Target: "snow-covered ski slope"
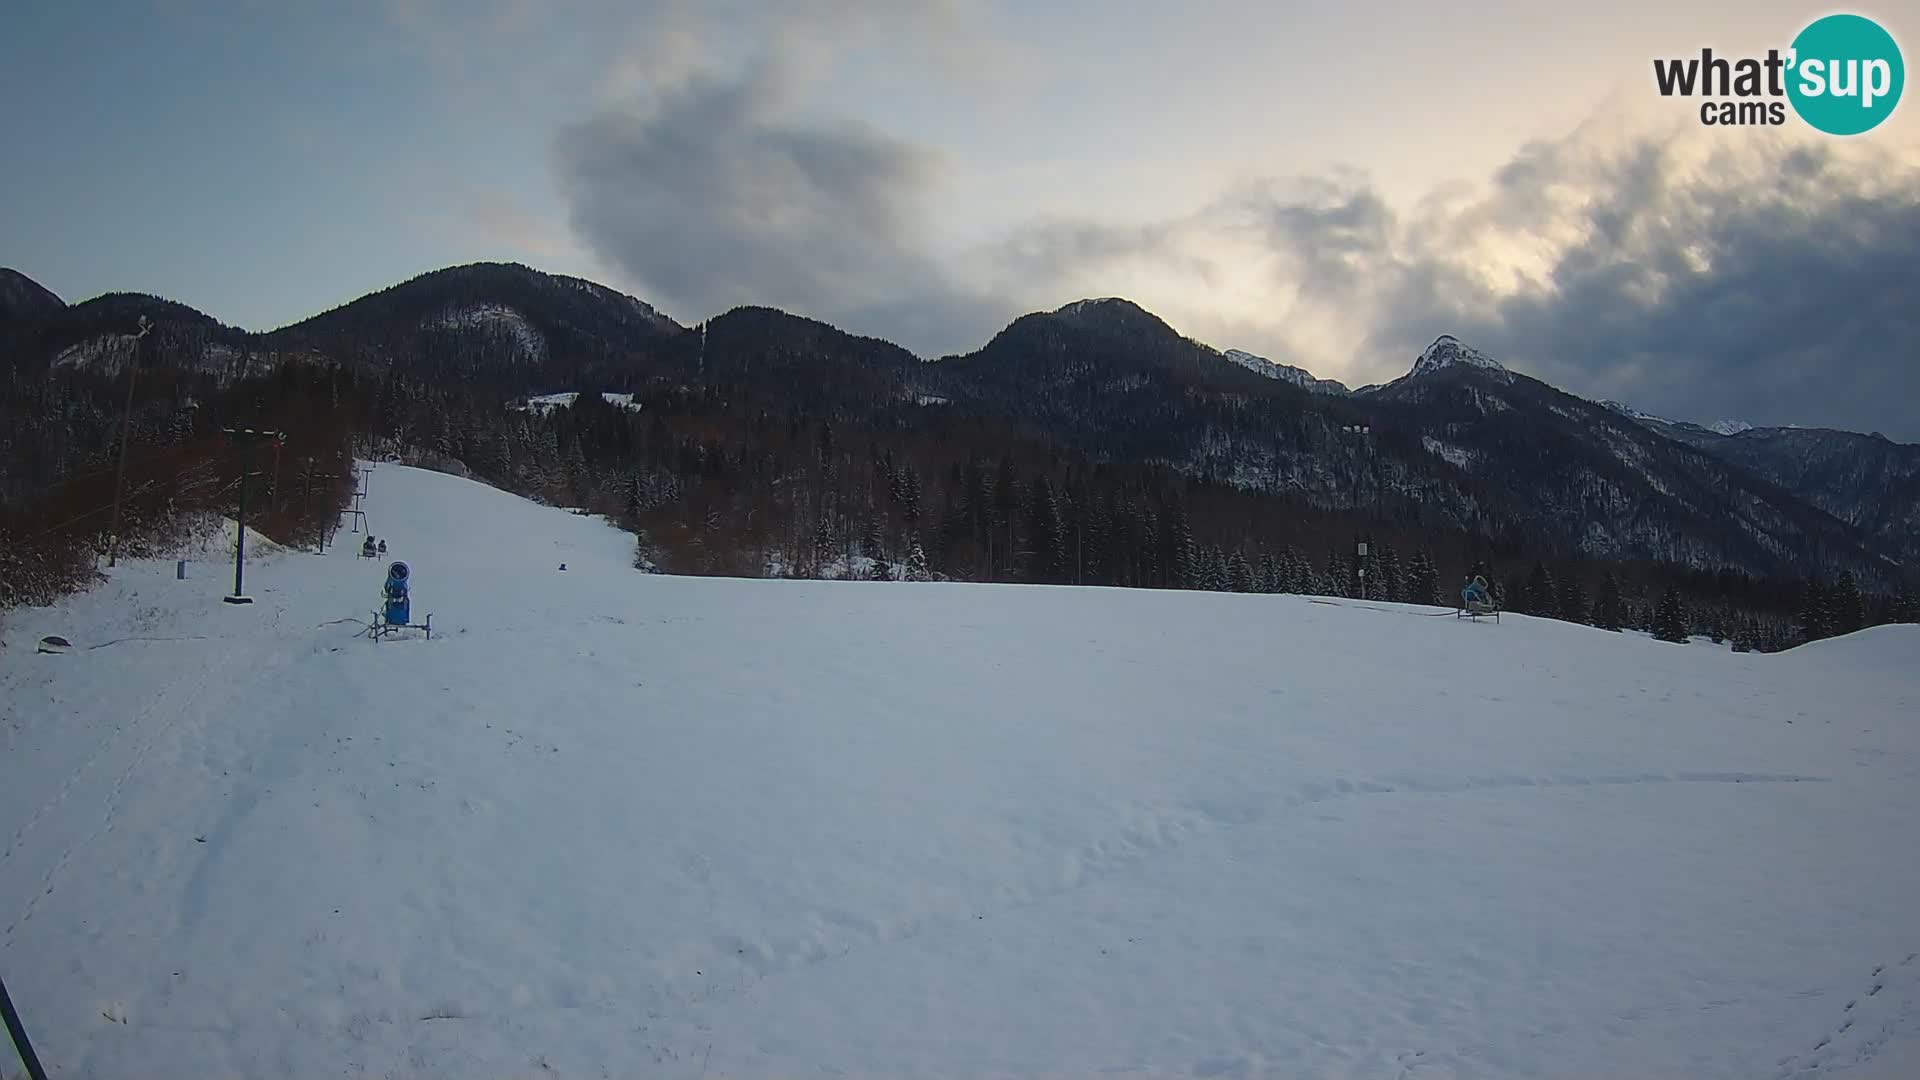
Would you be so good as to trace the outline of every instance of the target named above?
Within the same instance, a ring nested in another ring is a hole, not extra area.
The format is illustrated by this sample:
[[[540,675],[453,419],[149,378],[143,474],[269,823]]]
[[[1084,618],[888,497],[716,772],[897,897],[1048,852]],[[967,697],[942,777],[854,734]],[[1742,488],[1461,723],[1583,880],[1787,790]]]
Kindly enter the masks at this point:
[[[56,1077],[582,1076],[1909,1077],[1920,1075],[1920,634],[1890,627],[1776,656],[1738,655],[1510,616],[1497,626],[1281,597],[1027,587],[717,580],[648,576],[630,569],[630,538],[605,525],[450,477],[383,464],[370,473],[371,528],[414,568],[414,612],[435,614],[433,642],[358,640],[383,574],[347,533],[329,555],[283,554],[249,566],[250,608],[221,605],[225,568],[138,563],[60,608],[9,614],[0,665],[0,969]],[[50,631],[74,639],[65,657],[32,651]]]

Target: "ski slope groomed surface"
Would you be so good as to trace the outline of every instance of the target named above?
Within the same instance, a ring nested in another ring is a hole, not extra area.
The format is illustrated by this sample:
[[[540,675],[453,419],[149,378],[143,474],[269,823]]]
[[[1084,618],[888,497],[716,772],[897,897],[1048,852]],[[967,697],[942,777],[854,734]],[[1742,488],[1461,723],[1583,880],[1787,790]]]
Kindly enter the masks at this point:
[[[1258,596],[1033,587],[680,579],[634,572],[625,533],[464,480],[383,464],[369,474],[370,527],[412,566],[415,615],[434,613],[433,641],[359,638],[385,567],[358,559],[352,534],[326,555],[279,553],[249,566],[250,607],[222,605],[229,572],[211,562],[127,564],[93,594],[7,616],[0,674],[0,971],[54,1077],[1003,1077],[1920,1077],[1920,646],[1914,627],[1883,628],[1770,657],[1664,643],[1520,617],[1478,626],[1408,608]],[[73,639],[68,656],[34,651],[47,632]]]

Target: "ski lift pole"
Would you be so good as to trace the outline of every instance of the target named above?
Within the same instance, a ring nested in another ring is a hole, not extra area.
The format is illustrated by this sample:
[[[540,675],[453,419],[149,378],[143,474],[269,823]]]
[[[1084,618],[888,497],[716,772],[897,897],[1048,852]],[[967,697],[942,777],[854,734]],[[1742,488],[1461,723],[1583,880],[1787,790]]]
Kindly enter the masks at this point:
[[[46,1074],[33,1048],[20,1018],[2,981],[0,981],[0,1014],[4,1014],[4,1021],[13,1042],[31,1080],[47,1080]]]
[[[282,436],[277,432],[262,432],[251,429],[227,429],[226,433],[232,443],[240,449],[241,459],[239,485],[234,590],[231,596],[223,597],[224,602],[232,604],[248,604],[253,601],[244,594],[243,581],[248,481],[254,460],[253,446],[262,441],[272,441],[277,447]]]

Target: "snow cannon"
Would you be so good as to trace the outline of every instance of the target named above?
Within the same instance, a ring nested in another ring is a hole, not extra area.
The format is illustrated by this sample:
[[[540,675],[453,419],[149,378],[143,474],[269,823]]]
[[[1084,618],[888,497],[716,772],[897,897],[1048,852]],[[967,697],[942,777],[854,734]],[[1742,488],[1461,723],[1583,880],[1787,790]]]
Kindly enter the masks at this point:
[[[410,570],[406,563],[398,560],[390,565],[383,591],[386,622],[393,625],[406,625],[410,620]]]

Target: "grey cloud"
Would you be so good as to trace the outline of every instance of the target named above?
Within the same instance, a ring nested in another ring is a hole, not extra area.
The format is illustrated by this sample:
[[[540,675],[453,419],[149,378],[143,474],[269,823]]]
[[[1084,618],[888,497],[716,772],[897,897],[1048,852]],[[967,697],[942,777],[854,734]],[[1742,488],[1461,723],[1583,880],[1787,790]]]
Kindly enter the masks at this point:
[[[1820,148],[1794,147],[1716,156],[1705,168],[1683,168],[1668,145],[1645,140],[1591,170],[1544,171],[1528,179],[1528,198],[1541,182],[1572,184],[1592,196],[1558,224],[1578,228],[1589,238],[1563,253],[1544,286],[1510,293],[1445,289],[1458,272],[1437,259],[1408,264],[1385,336],[1407,348],[1445,328],[1545,379],[1578,393],[1617,399],[1679,418],[1877,429],[1896,439],[1920,442],[1920,417],[1911,406],[1920,391],[1920,313],[1911,302],[1913,281],[1920,280],[1920,198],[1884,181],[1891,163],[1842,159]]]
[[[1287,264],[1296,284],[1310,292],[1332,295],[1353,290],[1391,254],[1395,216],[1384,200],[1356,176],[1344,176],[1297,181],[1280,189],[1271,188],[1243,197],[1271,249],[1287,254]]]
[[[1147,258],[1204,280],[1215,272],[1215,263],[1204,257],[1182,252],[1176,244],[1183,231],[1182,223],[1152,223],[1141,225],[1115,225],[1078,222],[1046,222],[1019,229],[986,253],[983,260],[988,271],[1017,291],[1026,288],[1044,292],[1050,283],[1133,259]]]
[[[1442,192],[1398,213],[1362,175],[1347,172],[1238,186],[1192,215],[1128,225],[1054,221],[1011,230],[998,244],[939,258],[923,238],[935,207],[937,160],[913,145],[865,127],[802,125],[783,114],[781,81],[765,73],[740,81],[694,81],[638,110],[604,110],[557,140],[557,169],[575,232],[602,259],[680,312],[717,311],[736,303],[771,303],[926,350],[974,348],[1016,314],[1071,297],[1125,291],[1119,280],[1182,280],[1201,291],[1246,279],[1239,260],[1258,259],[1276,299],[1259,313],[1178,309],[1179,300],[1133,295],[1184,331],[1351,380],[1395,377],[1436,334],[1452,333],[1551,383],[1590,397],[1611,397],[1680,418],[1842,426],[1920,441],[1920,310],[1909,299],[1920,269],[1920,192],[1893,160],[1782,139],[1731,144],[1704,161],[1676,136],[1611,141],[1586,130],[1525,146],[1476,193]],[[1517,278],[1490,276],[1481,262],[1504,251],[1552,255]]]
[[[1274,267],[1276,292],[1296,296],[1302,312],[1342,316],[1364,378],[1392,378],[1438,333],[1454,334],[1551,383],[1585,396],[1614,398],[1676,418],[1873,429],[1903,441],[1920,441],[1920,306],[1911,301],[1920,266],[1920,183],[1897,183],[1905,171],[1888,157],[1837,154],[1818,144],[1758,143],[1699,160],[1673,139],[1645,137],[1612,147],[1593,145],[1580,133],[1523,147],[1474,201],[1430,199],[1402,217],[1361,177],[1345,175],[1278,182],[1232,193],[1202,215],[1156,227],[1049,229],[1072,238],[1026,269],[1086,275],[1086,263],[1116,267],[1129,260],[1193,258],[1194,238],[1207,230],[1239,230]],[[1490,235],[1513,243],[1569,234],[1580,238],[1560,249],[1542,274],[1519,284],[1489,282],[1465,251]],[[1281,321],[1254,345],[1273,357],[1338,375]],[[1218,261],[1202,258],[1196,276],[1217,272]]]
[[[598,256],[683,311],[715,311],[741,303],[773,304],[831,319],[949,292],[918,238],[935,161],[912,145],[860,126],[809,126],[786,120],[778,109],[784,85],[776,74],[764,70],[739,82],[700,80],[658,97],[647,110],[609,109],[563,132],[556,144],[556,169],[573,228]]]

